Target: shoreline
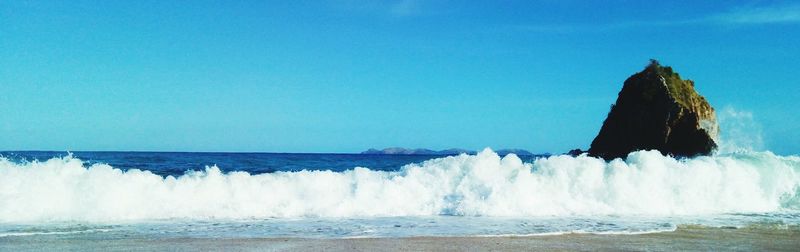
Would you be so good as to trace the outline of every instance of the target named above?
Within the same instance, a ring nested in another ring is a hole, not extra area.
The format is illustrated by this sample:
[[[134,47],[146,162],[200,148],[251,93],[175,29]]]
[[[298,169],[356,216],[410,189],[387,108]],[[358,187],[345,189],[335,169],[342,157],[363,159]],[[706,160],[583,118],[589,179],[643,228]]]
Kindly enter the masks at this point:
[[[674,231],[639,234],[585,234],[577,233],[531,236],[461,237],[415,237],[393,238],[326,238],[322,239],[308,238],[168,238],[147,236],[105,239],[101,237],[89,236],[70,237],[50,236],[21,236],[0,238],[0,250],[5,251],[148,251],[159,250],[182,251],[386,251],[522,251],[530,250],[587,251],[615,251],[626,250],[671,251],[679,250],[772,251],[795,251],[800,245],[800,229],[794,228],[779,229],[765,228],[716,228],[689,226],[681,227]]]

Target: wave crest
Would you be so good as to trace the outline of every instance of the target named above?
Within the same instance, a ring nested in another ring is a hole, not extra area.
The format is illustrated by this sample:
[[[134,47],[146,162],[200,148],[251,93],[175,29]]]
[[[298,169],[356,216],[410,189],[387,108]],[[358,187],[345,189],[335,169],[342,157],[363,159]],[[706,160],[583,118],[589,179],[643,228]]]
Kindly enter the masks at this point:
[[[513,154],[502,157],[487,149],[475,155],[464,155],[432,159],[419,164],[410,164],[395,172],[374,171],[359,167],[343,172],[319,171],[284,172],[252,175],[246,172],[223,173],[216,167],[208,167],[203,171],[191,171],[179,177],[162,177],[147,171],[133,170],[123,171],[101,163],[86,167],[82,161],[73,157],[55,158],[42,162],[17,163],[0,158],[0,222],[84,221],[93,222],[111,222],[168,219],[228,219],[310,217],[421,216],[438,215],[505,216],[634,215],[683,215],[777,211],[799,209],[800,174],[800,158],[777,156],[768,152],[739,153],[677,160],[654,151],[632,152],[626,161],[618,159],[608,162],[592,157],[553,156],[526,163]]]

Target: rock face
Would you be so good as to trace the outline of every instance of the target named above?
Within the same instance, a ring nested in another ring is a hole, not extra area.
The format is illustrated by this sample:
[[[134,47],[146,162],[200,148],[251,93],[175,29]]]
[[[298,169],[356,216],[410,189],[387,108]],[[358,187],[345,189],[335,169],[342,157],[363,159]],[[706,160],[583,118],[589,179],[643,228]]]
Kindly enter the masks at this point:
[[[632,151],[656,149],[666,155],[685,157],[710,154],[717,146],[716,141],[719,130],[714,110],[705,99],[694,90],[694,81],[681,79],[680,75],[667,66],[662,66],[652,59],[650,64],[641,72],[634,74],[626,80],[599,133],[592,143],[588,152],[590,156],[601,157],[605,159],[624,158]]]

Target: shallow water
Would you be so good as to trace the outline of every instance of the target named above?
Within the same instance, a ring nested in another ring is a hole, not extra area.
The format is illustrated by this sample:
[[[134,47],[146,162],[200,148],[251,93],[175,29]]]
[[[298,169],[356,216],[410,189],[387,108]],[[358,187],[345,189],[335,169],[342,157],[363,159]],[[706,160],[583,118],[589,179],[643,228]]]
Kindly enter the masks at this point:
[[[375,238],[408,237],[505,237],[540,236],[570,234],[642,234],[674,231],[680,226],[716,227],[721,228],[754,228],[779,230],[798,229],[800,225],[800,213],[783,213],[779,214],[728,215],[665,217],[621,216],[585,217],[535,217],[523,218],[450,216],[406,217],[344,218],[313,218],[246,220],[169,220],[111,224],[69,223],[23,224],[7,224],[0,226],[0,237],[12,237],[48,235],[77,238],[92,237],[114,239],[129,237],[194,238],[259,238],[270,237],[293,238]]]

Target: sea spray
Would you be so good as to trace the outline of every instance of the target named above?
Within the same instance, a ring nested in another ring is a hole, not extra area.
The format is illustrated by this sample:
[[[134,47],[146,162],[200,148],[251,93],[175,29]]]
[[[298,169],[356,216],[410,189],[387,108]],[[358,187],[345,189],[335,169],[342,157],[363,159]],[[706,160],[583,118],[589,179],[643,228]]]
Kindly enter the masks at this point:
[[[727,106],[719,113],[718,117],[722,130],[720,138],[719,148],[718,152],[723,153],[727,153],[741,151],[759,151],[764,150],[763,132],[761,126],[755,118],[754,114],[750,111],[737,109],[731,106]]]
[[[322,171],[278,172],[253,175],[246,172],[223,173],[214,165],[202,171],[189,171],[178,177],[161,177],[150,172],[132,169],[125,171],[103,164],[86,165],[83,161],[70,156],[39,162],[15,162],[0,158],[0,223],[31,223],[68,221],[89,222],[122,222],[173,219],[201,220],[212,219],[243,219],[325,217],[431,216],[444,215],[467,216],[502,216],[511,217],[544,216],[651,215],[664,216],[733,213],[761,213],[797,209],[797,194],[800,187],[800,158],[794,156],[784,157],[767,152],[745,152],[687,159],[674,159],[653,151],[634,152],[624,161],[619,159],[608,162],[587,156],[555,156],[524,162],[514,154],[501,157],[487,149],[477,154],[445,157],[408,165],[395,172],[375,171],[359,167],[342,172]]]

